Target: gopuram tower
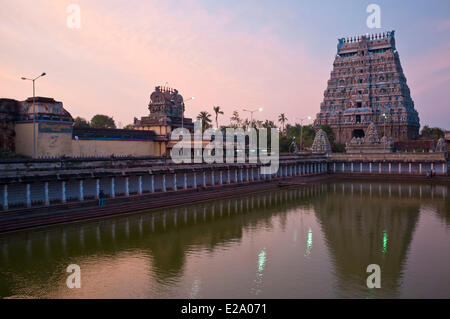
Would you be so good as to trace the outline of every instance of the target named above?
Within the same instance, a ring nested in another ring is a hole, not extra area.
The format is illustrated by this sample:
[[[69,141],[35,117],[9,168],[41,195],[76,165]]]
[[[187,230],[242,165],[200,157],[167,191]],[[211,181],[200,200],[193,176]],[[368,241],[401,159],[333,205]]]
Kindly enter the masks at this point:
[[[338,40],[337,51],[331,74],[320,110],[314,122],[316,130],[322,125],[328,124],[334,131],[336,141],[340,143],[347,143],[354,137],[364,137],[367,128],[373,121],[378,127],[381,135],[386,135],[396,141],[417,138],[419,133],[419,117],[414,105],[400,62],[399,55],[395,47],[394,31],[381,34],[366,35],[346,39],[342,38]]]

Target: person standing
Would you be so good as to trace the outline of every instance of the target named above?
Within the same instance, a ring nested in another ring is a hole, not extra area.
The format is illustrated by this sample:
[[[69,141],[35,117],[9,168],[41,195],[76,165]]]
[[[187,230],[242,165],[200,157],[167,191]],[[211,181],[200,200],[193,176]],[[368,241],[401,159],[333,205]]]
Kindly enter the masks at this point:
[[[99,195],[99,200],[98,205],[99,207],[103,207],[104,198],[104,194],[103,190],[100,190]]]

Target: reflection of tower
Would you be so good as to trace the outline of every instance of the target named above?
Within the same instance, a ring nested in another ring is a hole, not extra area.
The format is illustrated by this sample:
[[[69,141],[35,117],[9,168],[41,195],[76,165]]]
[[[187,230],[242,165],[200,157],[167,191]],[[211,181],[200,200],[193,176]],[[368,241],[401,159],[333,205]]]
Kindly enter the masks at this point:
[[[415,227],[418,221],[420,206],[419,202],[388,196],[389,190],[388,184],[379,186],[382,190],[380,197],[369,196],[369,187],[377,187],[369,184],[354,187],[351,183],[338,185],[336,189],[342,190],[333,196],[329,196],[314,203],[315,213],[320,222],[331,254],[334,259],[338,284],[337,286],[338,292],[343,297],[347,296],[346,291],[361,289],[361,295],[367,294],[383,297],[395,297],[399,286],[399,282],[402,275],[402,269]],[[369,290],[366,286],[366,280],[368,276],[366,269],[369,264],[378,264],[381,268],[381,289],[375,289]],[[400,185],[405,189],[401,192],[407,194],[407,185]],[[355,193],[348,199],[353,187]],[[361,192],[356,190],[362,188]]]

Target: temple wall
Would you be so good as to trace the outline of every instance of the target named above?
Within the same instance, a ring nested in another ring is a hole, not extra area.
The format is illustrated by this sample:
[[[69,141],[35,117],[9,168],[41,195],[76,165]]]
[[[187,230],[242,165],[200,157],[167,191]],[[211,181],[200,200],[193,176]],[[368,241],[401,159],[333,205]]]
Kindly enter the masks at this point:
[[[150,159],[98,160],[94,161],[78,160],[70,160],[65,162],[57,160],[45,162],[37,161],[10,163],[0,163],[0,203],[4,210],[18,208],[35,207],[55,205],[70,202],[79,202],[96,199],[100,190],[104,191],[106,198],[126,197],[160,192],[179,191],[204,187],[219,187],[223,185],[260,183],[266,181],[275,180],[297,176],[307,176],[325,174],[327,169],[325,156],[310,156],[306,158],[287,157],[280,162],[280,168],[276,173],[263,175],[260,169],[260,164],[238,163],[207,165],[203,164],[183,165],[164,164],[161,160]]]
[[[107,157],[112,155],[121,156],[148,156],[155,155],[155,141],[144,141],[122,140],[114,140],[98,139],[86,140],[82,139],[78,140],[73,139],[71,148],[70,156],[77,157]]]
[[[64,155],[70,155],[72,152],[72,141],[71,124],[56,124],[42,123],[36,122],[36,157],[58,157]],[[16,153],[32,157],[33,155],[33,122],[28,122],[26,123],[16,123],[15,128],[16,134],[15,139]]]

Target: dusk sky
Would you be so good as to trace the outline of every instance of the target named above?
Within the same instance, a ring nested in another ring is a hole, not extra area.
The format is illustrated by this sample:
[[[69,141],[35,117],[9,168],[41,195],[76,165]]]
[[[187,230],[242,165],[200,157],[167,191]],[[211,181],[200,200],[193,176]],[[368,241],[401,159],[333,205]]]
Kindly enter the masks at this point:
[[[99,113],[110,115],[123,126],[148,113],[149,96],[156,86],[167,82],[186,98],[195,95],[195,100],[186,103],[186,117],[194,117],[201,111],[205,110],[213,114],[212,105],[220,105],[226,114],[220,118],[220,124],[227,124],[234,109],[246,117],[242,109],[265,109],[254,118],[275,120],[283,111],[291,123],[297,118],[313,116],[318,112],[332,67],[338,38],[396,30],[396,43],[402,65],[422,125],[430,125],[450,129],[450,113],[448,109],[450,97],[450,0],[411,1],[347,0],[293,1],[197,0],[176,1],[130,0],[126,1],[0,0],[0,97],[22,100],[32,95],[31,82],[19,80],[22,76],[33,77],[45,71],[47,76],[37,81],[37,95],[52,97],[63,102],[65,107],[74,117],[79,116],[89,119]],[[381,29],[368,29],[366,8],[371,2],[381,6]],[[81,9],[81,29],[67,28],[67,5],[77,3]]]

